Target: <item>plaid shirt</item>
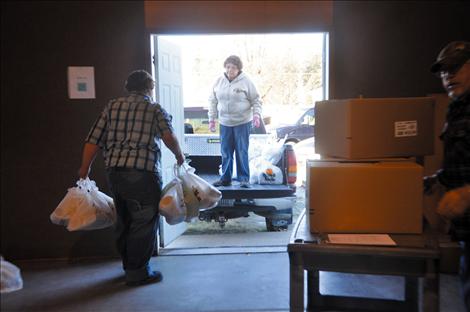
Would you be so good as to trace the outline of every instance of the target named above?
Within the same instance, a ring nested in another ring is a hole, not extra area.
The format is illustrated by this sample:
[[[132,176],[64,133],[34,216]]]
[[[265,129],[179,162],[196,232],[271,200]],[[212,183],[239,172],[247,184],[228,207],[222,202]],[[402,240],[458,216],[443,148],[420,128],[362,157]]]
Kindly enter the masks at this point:
[[[439,181],[449,189],[453,189],[470,184],[470,96],[464,101],[453,101],[449,106],[446,117],[446,123],[443,131],[440,137],[444,144],[444,159],[442,169],[438,173]],[[452,220],[452,233],[455,239],[470,241],[470,210],[469,208],[463,217]]]
[[[145,95],[134,92],[128,96],[112,100],[107,104],[91,129],[85,141],[97,145],[102,149],[106,168],[118,167],[132,168],[155,172],[160,175],[160,164],[161,153],[159,145],[159,140],[165,131],[174,132],[171,124],[172,116],[167,113],[159,104],[152,102],[151,98]]]

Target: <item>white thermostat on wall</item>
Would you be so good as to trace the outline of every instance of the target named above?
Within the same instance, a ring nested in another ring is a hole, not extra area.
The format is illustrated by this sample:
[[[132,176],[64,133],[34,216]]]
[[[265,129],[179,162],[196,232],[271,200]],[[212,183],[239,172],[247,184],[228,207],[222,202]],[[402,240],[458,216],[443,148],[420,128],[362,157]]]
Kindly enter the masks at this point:
[[[68,93],[70,99],[94,99],[95,97],[94,69],[94,67],[90,66],[82,66],[78,67],[74,66],[68,66]]]

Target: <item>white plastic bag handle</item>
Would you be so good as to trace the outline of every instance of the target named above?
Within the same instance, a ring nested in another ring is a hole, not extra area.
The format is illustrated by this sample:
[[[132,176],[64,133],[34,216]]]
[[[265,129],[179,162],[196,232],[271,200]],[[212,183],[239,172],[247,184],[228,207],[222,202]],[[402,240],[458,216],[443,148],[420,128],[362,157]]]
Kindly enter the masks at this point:
[[[87,190],[89,192],[92,190],[98,191],[98,187],[96,185],[95,181],[89,179],[89,177],[85,178],[87,179],[81,179],[76,182],[76,185],[81,189]]]
[[[186,162],[181,165],[174,164],[174,177],[179,177],[184,173],[195,173],[196,169],[192,167]]]

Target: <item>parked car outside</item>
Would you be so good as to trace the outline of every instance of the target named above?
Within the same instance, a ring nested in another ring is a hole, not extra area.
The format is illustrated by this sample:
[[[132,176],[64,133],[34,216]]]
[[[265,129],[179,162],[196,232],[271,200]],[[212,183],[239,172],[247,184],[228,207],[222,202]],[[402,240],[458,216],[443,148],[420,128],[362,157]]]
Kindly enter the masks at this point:
[[[314,107],[312,107],[303,112],[301,116],[295,124],[280,125],[280,126],[276,128],[276,135],[278,139],[284,139],[287,135],[286,142],[290,142],[297,143],[303,140],[314,137],[314,133],[315,117]]]

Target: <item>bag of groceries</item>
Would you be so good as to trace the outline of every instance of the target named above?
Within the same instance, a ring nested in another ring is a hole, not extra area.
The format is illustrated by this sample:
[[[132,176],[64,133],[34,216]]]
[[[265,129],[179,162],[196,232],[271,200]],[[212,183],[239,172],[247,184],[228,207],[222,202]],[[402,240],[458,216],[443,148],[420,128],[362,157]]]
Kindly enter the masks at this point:
[[[23,281],[21,276],[20,269],[15,265],[9,262],[4,260],[4,258],[0,256],[0,278],[1,276],[0,285],[0,293],[7,293],[19,290],[23,288]]]
[[[182,184],[181,180],[179,178],[175,178],[165,186],[162,191],[162,195],[161,199],[159,203],[159,211],[161,215],[165,217],[167,224],[174,225],[180,223],[184,221],[186,217],[186,206],[184,202],[184,198]]]
[[[85,178],[76,182],[76,187],[69,188],[65,196],[50,216],[50,220],[55,224],[66,226],[67,230],[71,231],[84,230],[92,230],[106,228],[112,226],[116,221],[116,212],[113,199],[104,193],[100,191],[96,185],[95,181]]]
[[[176,169],[178,178],[182,181],[182,185],[185,205],[186,203],[187,212],[186,221],[190,221],[199,215],[199,210],[212,208],[217,205],[222,196],[220,191],[212,185],[195,174],[195,169],[187,164],[186,163]]]

